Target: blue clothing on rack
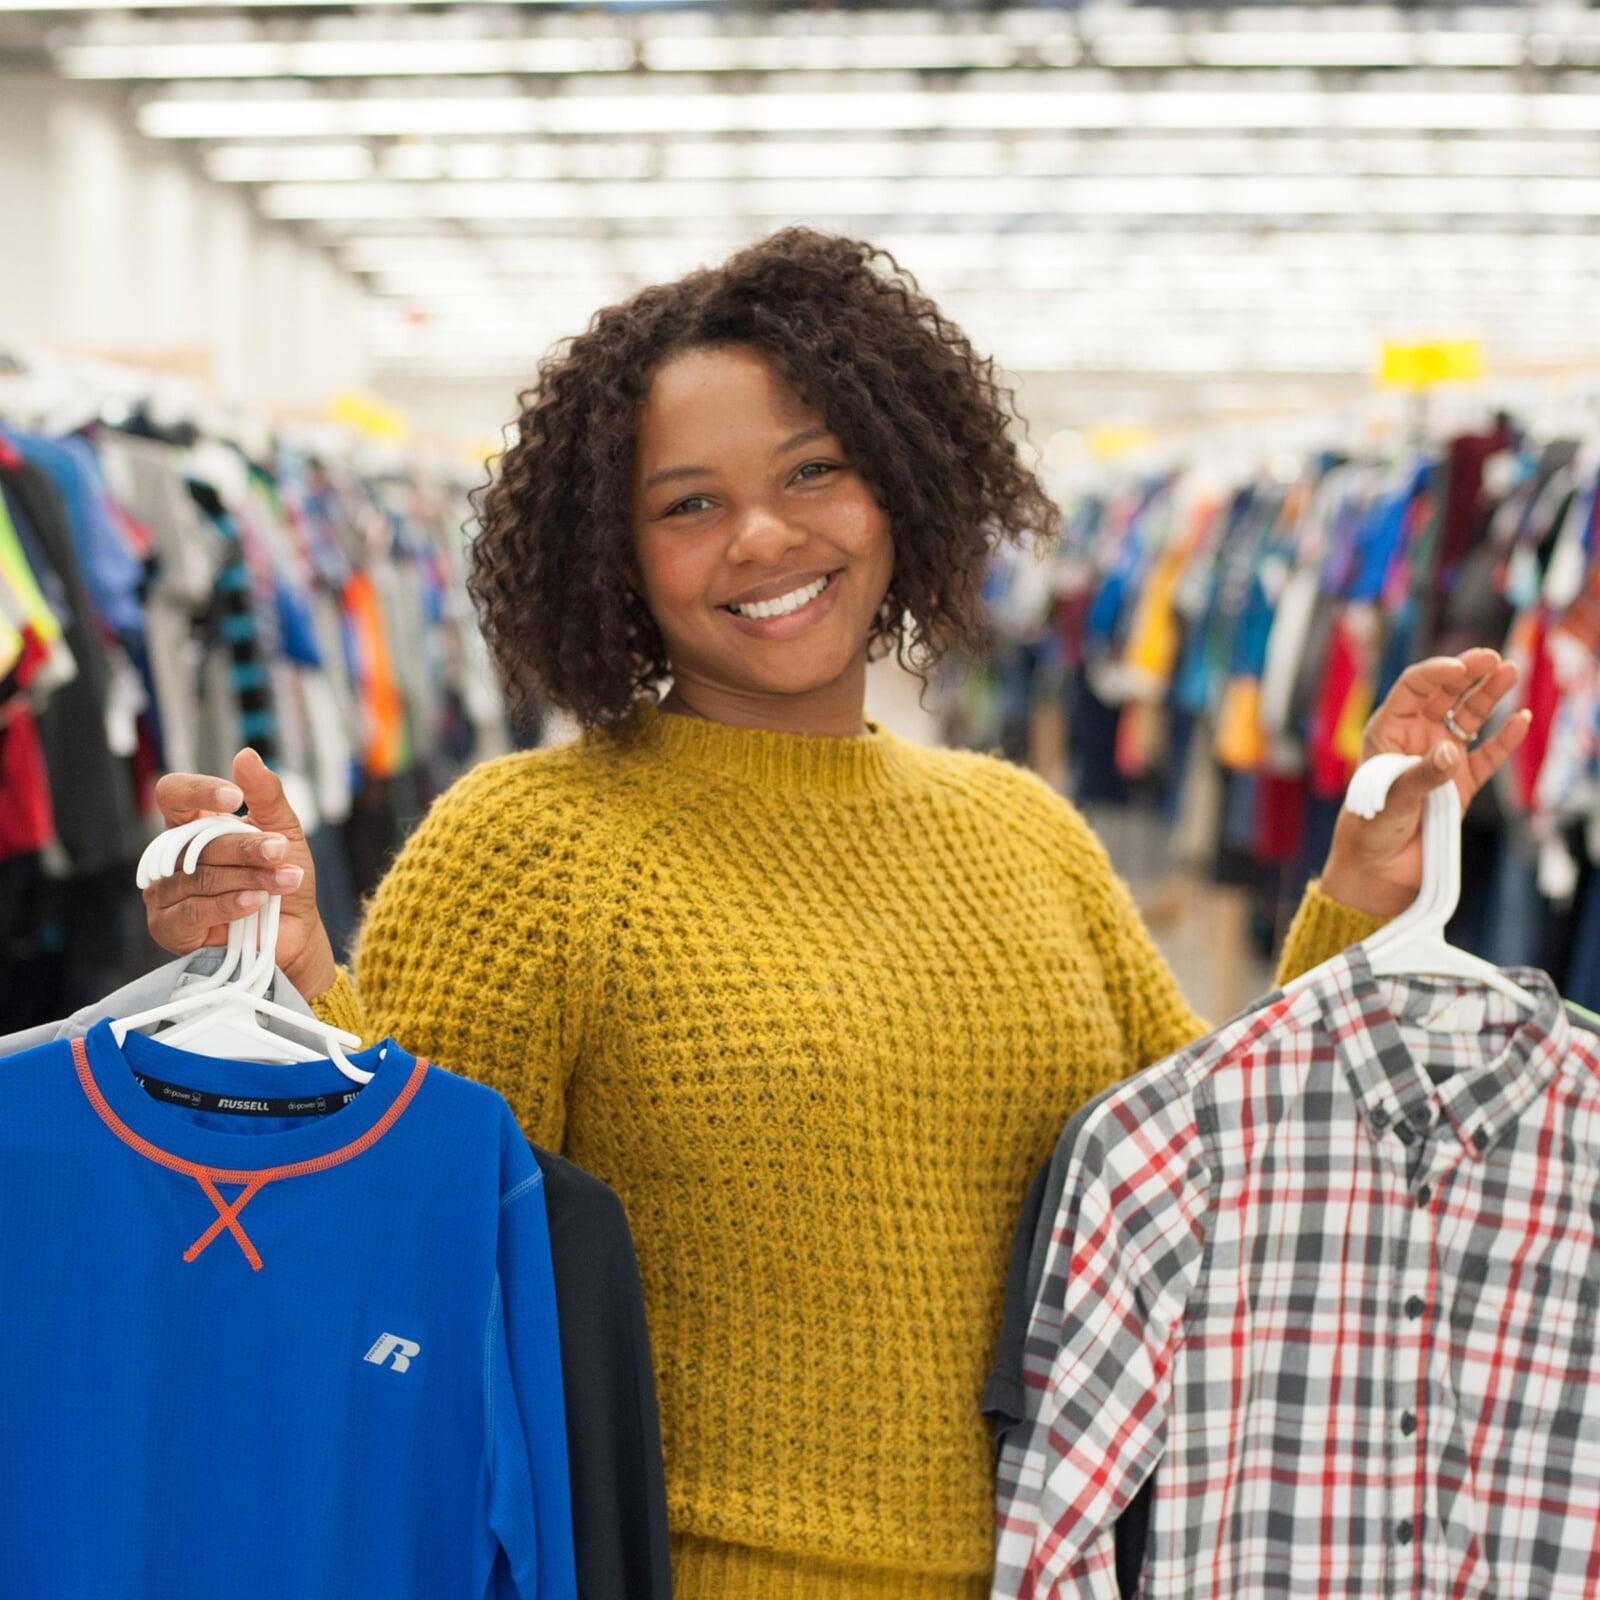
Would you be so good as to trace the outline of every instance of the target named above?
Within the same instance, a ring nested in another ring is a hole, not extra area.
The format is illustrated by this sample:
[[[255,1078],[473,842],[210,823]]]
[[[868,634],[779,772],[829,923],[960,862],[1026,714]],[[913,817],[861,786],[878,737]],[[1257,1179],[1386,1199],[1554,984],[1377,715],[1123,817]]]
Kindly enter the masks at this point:
[[[146,625],[140,592],[144,579],[144,567],[129,548],[114,521],[93,448],[82,438],[51,439],[0,425],[0,437],[10,441],[26,460],[44,469],[61,496],[82,574],[95,607],[105,625],[117,634],[142,639]]]
[[[0,1063],[0,1462],[0,1594],[8,1600],[140,1600],[568,1600],[576,1595],[559,1338],[542,1172],[503,1099],[491,1090],[416,1060],[389,1040],[353,1058],[374,1077],[358,1086],[327,1061],[271,1066],[198,1056],[133,1032],[119,1048],[107,1019],[79,1039],[47,1043]]]

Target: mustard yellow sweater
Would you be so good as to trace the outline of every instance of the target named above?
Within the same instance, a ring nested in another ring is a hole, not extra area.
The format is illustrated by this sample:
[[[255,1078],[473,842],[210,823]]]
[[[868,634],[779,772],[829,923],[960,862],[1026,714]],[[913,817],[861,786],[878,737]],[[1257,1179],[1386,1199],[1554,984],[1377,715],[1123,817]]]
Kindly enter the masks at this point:
[[[977,1600],[986,1593],[992,1546],[991,1452],[977,1402],[998,1330],[1009,1239],[1024,1191],[1073,1110],[1102,1088],[1202,1033],[1099,845],[1075,811],[1032,775],[985,756],[919,748],[877,730],[856,740],[750,732],[645,709],[627,746],[599,738],[480,765],[437,801],[377,892],[366,914],[354,968],[317,1002],[318,1013],[373,1040],[384,1035],[503,1092],[532,1140],[564,1153],[618,1190],[636,1236],[658,1376],[680,1600]],[[1283,963],[1293,972],[1363,936],[1375,925],[1312,891],[1300,912]]]

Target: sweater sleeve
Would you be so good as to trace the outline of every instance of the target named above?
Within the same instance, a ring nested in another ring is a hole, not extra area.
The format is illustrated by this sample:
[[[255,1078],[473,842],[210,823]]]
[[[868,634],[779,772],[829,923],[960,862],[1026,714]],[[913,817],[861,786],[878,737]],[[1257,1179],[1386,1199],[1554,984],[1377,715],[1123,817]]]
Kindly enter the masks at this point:
[[[557,1151],[563,1144],[566,1095],[597,992],[596,963],[588,959],[591,931],[582,912],[589,889],[585,864],[597,855],[583,847],[587,824],[522,756],[511,756],[475,768],[438,799],[402,849],[366,907],[352,967],[313,1003],[320,1019],[358,1034],[368,1043],[392,1036],[409,1051],[498,1090],[511,1105],[527,1137]]]
[[[1093,944],[1100,958],[1109,997],[1125,1044],[1128,1070],[1138,1070],[1168,1056],[1207,1032],[1209,1026],[1190,1007],[1142,918],[1129,889],[1115,871],[1102,844],[1076,809],[1058,800],[1067,821],[1066,859]]]
[[[1319,881],[1313,880],[1307,887],[1285,941],[1277,972],[1278,984],[1285,984],[1347,948],[1369,937],[1383,926],[1383,921],[1332,899],[1321,892]]]
[[[1068,854],[1097,950],[1105,967],[1108,988],[1127,1044],[1131,1067],[1138,1069],[1167,1057],[1211,1029],[1190,1007],[1147,928],[1127,886],[1116,873],[1102,844],[1076,809],[1065,807],[1069,820]],[[1307,889],[1287,937],[1277,972],[1281,984],[1373,933],[1382,922],[1325,896],[1315,881]]]

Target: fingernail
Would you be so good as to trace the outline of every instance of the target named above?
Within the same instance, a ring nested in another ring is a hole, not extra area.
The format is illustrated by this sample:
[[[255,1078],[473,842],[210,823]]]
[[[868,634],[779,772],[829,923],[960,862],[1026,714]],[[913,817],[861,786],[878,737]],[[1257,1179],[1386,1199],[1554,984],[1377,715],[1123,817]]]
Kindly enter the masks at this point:
[[[268,897],[264,891],[248,891],[237,895],[237,903],[241,909],[254,910],[265,904]]]
[[[268,836],[261,842],[260,851],[263,858],[270,861],[280,860],[285,856],[287,849],[287,840],[279,836]]]
[[[215,799],[219,809],[235,810],[243,803],[244,798],[241,790],[233,784],[222,784],[215,789]]]
[[[304,877],[303,869],[297,866],[290,866],[278,870],[274,875],[274,882],[280,887],[291,890],[298,889]]]
[[[1439,771],[1449,771],[1456,764],[1457,751],[1454,745],[1444,744],[1436,747],[1434,754],[1434,764]]]

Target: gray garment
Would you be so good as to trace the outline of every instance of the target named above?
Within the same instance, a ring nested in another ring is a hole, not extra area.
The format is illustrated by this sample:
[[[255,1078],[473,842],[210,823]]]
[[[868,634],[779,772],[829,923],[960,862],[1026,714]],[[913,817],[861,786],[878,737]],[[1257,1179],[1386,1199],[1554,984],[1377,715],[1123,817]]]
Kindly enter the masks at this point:
[[[123,505],[149,529],[159,559],[146,598],[147,651],[167,771],[227,771],[235,745],[236,711],[230,692],[224,714],[233,718],[221,740],[207,725],[203,707],[208,676],[223,684],[229,681],[227,652],[214,652],[210,661],[197,635],[197,619],[209,608],[223,553],[221,541],[200,512],[184,479],[188,453],[166,444],[112,431],[101,442],[100,453],[107,481]]]
[[[217,567],[216,541],[200,514],[185,483],[186,453],[174,446],[110,430],[100,440],[99,453],[107,481],[119,501],[149,530],[160,558],[159,585],[174,601],[191,607],[204,607],[209,601]]]
[[[1044,1276],[1054,1222],[1058,1213],[1071,1160],[1081,1128],[1102,1101],[1125,1086],[1118,1081],[1085,1104],[1068,1121],[1047,1164],[1038,1173],[1024,1198],[1009,1257],[1002,1326],[997,1349],[979,1405],[998,1439],[1024,1419],[1023,1360],[1028,1327]]]
[[[428,662],[420,584],[409,556],[395,555],[374,562],[367,571],[376,591],[395,676],[401,693],[414,758],[433,749],[439,709]]]
[[[1029,1417],[1022,1376],[1029,1321],[1042,1287],[1053,1228],[1061,1206],[1069,1166],[1082,1128],[1103,1101],[1126,1086],[1117,1082],[1090,1101],[1069,1120],[1047,1165],[1038,1173],[1024,1200],[1010,1255],[1005,1292],[1004,1320],[997,1351],[980,1404],[998,1446]],[[1125,1600],[1137,1594],[1146,1558],[1155,1474],[1147,1478],[1116,1522],[1114,1533],[1114,1562],[1117,1594]]]
[[[321,821],[329,826],[347,821],[351,812],[353,766],[364,748],[361,715],[345,652],[342,616],[337,598],[330,592],[320,588],[313,590],[310,601],[313,632],[323,663],[308,697],[311,745],[315,764],[314,778]]]
[[[98,451],[111,491],[149,531],[158,559],[146,598],[146,642],[166,770],[181,774],[228,770],[207,764],[223,753],[204,733],[202,713],[202,671],[218,672],[226,680],[227,660],[208,662],[197,634],[197,620],[208,608],[222,557],[221,542],[202,516],[185,480],[187,452],[135,435],[106,432]]]
[[[186,957],[181,957],[138,978],[104,998],[91,1002],[65,1019],[44,1024],[0,1037],[0,1058],[38,1046],[84,1036],[100,1020],[134,1014],[166,1003],[182,990],[186,979],[207,977],[218,969],[224,952],[220,947],[209,947]],[[315,1021],[311,1008],[281,973],[276,970],[266,998]],[[263,1018],[267,1031],[288,1034],[290,1030],[276,1018]]]

